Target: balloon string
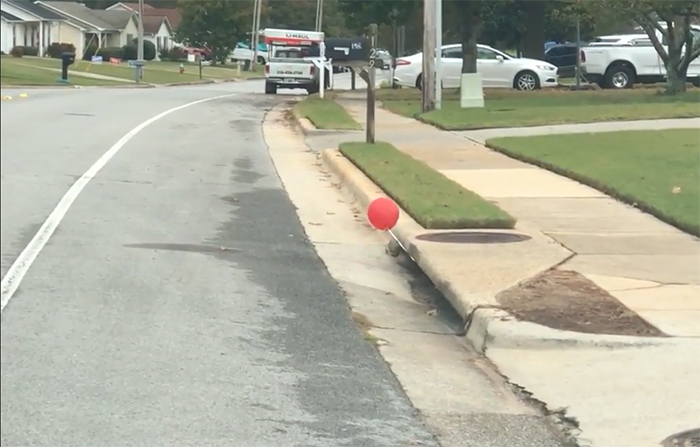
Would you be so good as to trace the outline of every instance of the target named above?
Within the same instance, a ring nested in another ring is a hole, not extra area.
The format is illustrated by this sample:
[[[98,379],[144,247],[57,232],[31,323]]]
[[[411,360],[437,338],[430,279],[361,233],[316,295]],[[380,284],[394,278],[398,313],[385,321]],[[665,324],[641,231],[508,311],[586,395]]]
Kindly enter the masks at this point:
[[[410,254],[406,248],[392,231],[391,229],[387,229],[386,231],[387,231],[399,246],[409,257],[413,262],[417,264],[417,262]]]

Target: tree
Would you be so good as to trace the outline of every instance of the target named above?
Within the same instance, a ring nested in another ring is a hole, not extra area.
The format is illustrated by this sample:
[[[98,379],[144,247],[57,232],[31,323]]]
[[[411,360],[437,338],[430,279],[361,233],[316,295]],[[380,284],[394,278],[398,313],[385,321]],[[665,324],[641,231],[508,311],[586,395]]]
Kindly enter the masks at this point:
[[[264,6],[263,13],[263,22],[266,26],[276,28],[302,30],[313,30],[315,25],[316,11],[317,0],[285,0],[281,1],[270,1]],[[345,24],[345,20],[339,9],[340,8],[338,0],[325,0],[323,6],[323,16],[322,29],[327,36],[334,37],[341,37],[347,35]]]
[[[691,23],[700,13],[700,4],[696,1],[672,0],[579,0],[582,6],[590,8],[595,11],[604,11],[608,14],[614,14],[624,20],[632,20],[640,26],[649,37],[665,68],[667,81],[666,86],[666,94],[671,95],[685,92],[688,68],[691,62],[700,56],[700,39],[691,32]]]
[[[580,23],[582,39],[586,40],[592,36],[595,26],[594,16],[578,7],[576,3],[553,1],[546,2],[543,26],[533,24],[538,17],[530,17],[530,22],[527,21],[527,12],[524,8],[526,1],[507,1],[488,2],[482,11],[483,25],[479,38],[480,42],[504,49],[515,49],[519,56],[522,52],[527,57],[543,58],[545,40],[551,40],[559,42],[574,41],[576,36],[576,21]],[[526,25],[540,27],[544,32],[531,34]],[[524,51],[524,45],[528,50]]]
[[[474,0],[470,1],[456,1],[454,4],[459,22],[462,51],[462,69],[462,74],[477,73],[477,61],[478,57],[477,46],[477,39],[479,35],[482,23],[482,15],[484,8],[484,2],[481,0]]]
[[[210,49],[212,53],[212,61],[224,63],[238,41],[244,38],[251,28],[253,4],[252,0],[231,1],[227,0],[179,0],[178,7],[182,15],[182,19],[176,32],[176,39],[195,47],[204,47]]]
[[[395,24],[402,25],[406,24],[418,11],[422,12],[423,0],[338,0],[340,12],[345,15],[347,27],[356,33],[363,33],[369,24],[374,23],[378,25],[391,25]]]

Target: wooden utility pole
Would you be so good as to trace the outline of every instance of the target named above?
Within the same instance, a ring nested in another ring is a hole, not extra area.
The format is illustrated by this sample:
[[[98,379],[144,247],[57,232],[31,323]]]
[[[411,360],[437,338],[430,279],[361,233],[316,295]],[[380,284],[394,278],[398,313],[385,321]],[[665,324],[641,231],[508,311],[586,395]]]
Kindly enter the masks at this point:
[[[317,0],[316,15],[315,31],[319,32],[322,31],[323,22],[324,6],[324,1],[322,0]]]
[[[443,20],[442,9],[442,4],[443,0],[436,0],[435,5],[436,42],[435,45],[436,50],[435,85],[435,104],[434,108],[438,110],[442,109],[442,81],[443,77],[442,58],[442,38],[443,28],[442,24]]]
[[[366,116],[366,143],[373,144],[375,143],[375,94],[376,74],[375,70],[376,58],[376,47],[378,30],[378,26],[372,23],[369,27],[370,46],[369,53],[370,58],[369,62],[368,77],[367,99]]]
[[[252,57],[250,65],[251,71],[254,71],[257,63],[258,55],[259,34],[260,28],[260,22],[262,6],[262,0],[254,0],[253,22],[252,33],[250,41],[250,46]]]
[[[435,15],[436,9],[436,0],[423,0],[424,4],[424,25],[423,48],[422,71],[422,83],[421,87],[422,93],[422,112],[425,113],[433,110],[435,106],[435,77],[436,37],[436,19]]]

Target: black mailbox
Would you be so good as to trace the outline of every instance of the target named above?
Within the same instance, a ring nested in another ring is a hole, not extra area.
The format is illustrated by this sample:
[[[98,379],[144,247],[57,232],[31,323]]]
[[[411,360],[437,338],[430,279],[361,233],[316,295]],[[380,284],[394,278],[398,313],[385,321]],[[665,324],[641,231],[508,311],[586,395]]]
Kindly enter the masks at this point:
[[[61,73],[62,73],[61,77],[63,81],[67,81],[68,77],[68,66],[73,64],[75,61],[75,54],[70,52],[64,52],[61,57],[62,61],[62,69]]]
[[[370,57],[370,47],[369,42],[366,38],[360,37],[354,37],[352,38],[326,38],[324,42],[325,44],[325,56],[335,62],[355,62],[368,61]]]

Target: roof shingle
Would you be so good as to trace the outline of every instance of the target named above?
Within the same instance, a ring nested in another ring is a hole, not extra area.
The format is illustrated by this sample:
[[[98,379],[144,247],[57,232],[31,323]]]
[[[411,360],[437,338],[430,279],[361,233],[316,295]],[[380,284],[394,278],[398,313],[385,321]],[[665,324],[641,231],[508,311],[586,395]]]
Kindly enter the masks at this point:
[[[46,1],[42,1],[42,3],[53,8],[71,18],[72,17],[95,27],[100,30],[111,30],[120,31],[124,29],[133,15],[134,12],[113,10],[112,11],[100,10],[92,10],[83,4],[74,2]]]
[[[46,20],[62,20],[63,17],[47,8],[44,7],[38,4],[36,4],[28,0],[4,0],[13,5],[29,13],[39,17]]]

